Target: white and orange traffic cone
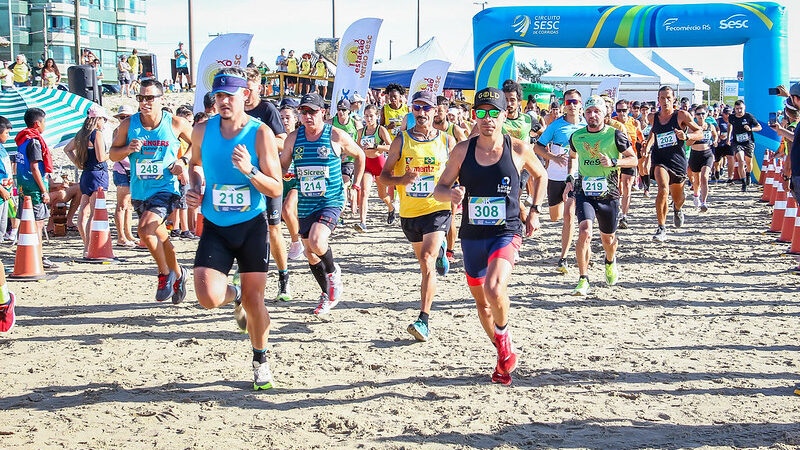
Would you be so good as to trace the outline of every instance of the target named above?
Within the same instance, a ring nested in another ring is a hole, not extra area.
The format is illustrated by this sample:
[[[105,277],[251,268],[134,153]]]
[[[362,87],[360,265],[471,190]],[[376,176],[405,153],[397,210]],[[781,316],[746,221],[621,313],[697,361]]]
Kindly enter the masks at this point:
[[[42,260],[43,256],[40,238],[33,212],[32,200],[30,196],[25,196],[24,199],[17,239],[17,247],[14,270],[7,278],[17,280],[38,280],[48,278],[47,274],[44,272]]]
[[[794,197],[790,195],[787,199],[787,206],[784,214],[784,218],[780,236],[778,237],[777,242],[784,243],[791,243],[794,229],[794,225],[797,215],[798,209]]]
[[[783,221],[787,204],[787,197],[786,192],[780,189],[778,193],[778,198],[775,203],[775,206],[773,211],[772,220],[770,228],[767,232],[774,233],[781,233],[783,226]]]
[[[790,248],[787,254],[796,255],[800,255],[800,214],[798,214],[795,220],[791,243]]]
[[[104,189],[98,188],[93,218],[91,220],[88,250],[84,261],[102,263],[118,262],[113,253],[110,232],[109,220]]]
[[[765,172],[761,172],[764,174],[763,187],[763,192],[759,202],[768,202],[769,200],[772,189],[774,189],[774,172],[775,168],[773,164],[770,164]]]
[[[773,186],[775,187],[772,192],[769,203],[770,206],[774,206],[777,200],[781,197],[784,192],[783,185],[778,178]]]

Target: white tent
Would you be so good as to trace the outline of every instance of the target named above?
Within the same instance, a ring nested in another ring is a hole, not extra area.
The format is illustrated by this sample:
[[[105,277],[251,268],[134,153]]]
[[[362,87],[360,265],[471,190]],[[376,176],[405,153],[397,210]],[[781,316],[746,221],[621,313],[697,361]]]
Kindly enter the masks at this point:
[[[655,51],[650,49],[631,49],[630,52],[641,59],[651,61],[679,79],[678,94],[679,97],[688,97],[692,103],[702,103],[704,92],[709,91],[709,86],[699,77],[690,73],[683,69],[675,66]]]
[[[374,65],[370,83],[370,87],[377,88],[384,87],[390,83],[398,83],[404,86],[409,86],[414,70],[424,62],[435,59],[447,61],[453,63],[453,59],[448,56],[441,47],[436,38],[434,36],[419,47],[406,54],[396,57],[391,60]],[[462,58],[455,63],[461,67],[451,64],[444,87],[450,89],[472,89],[474,85],[474,73],[471,67],[463,67]]]

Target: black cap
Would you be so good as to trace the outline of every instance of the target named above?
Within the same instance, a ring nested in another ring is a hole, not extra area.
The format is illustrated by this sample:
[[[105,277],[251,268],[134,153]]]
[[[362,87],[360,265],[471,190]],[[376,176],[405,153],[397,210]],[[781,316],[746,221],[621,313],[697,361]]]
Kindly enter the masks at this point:
[[[315,93],[310,93],[303,96],[300,101],[299,108],[306,107],[314,110],[325,109],[325,102],[319,94]]]
[[[800,96],[800,83],[795,83],[790,87],[789,92],[790,96]]]
[[[412,97],[412,103],[418,101],[423,102],[431,106],[437,106],[437,102],[436,97],[432,92],[425,90],[414,93]]]
[[[634,101],[630,104],[631,108],[640,108],[641,105],[639,101]]]
[[[346,98],[342,98],[337,104],[337,109],[340,110],[349,110],[350,108],[350,103]]]
[[[474,108],[484,105],[489,105],[494,106],[502,111],[507,109],[507,104],[505,95],[501,90],[491,87],[487,87],[477,92],[474,99]]]

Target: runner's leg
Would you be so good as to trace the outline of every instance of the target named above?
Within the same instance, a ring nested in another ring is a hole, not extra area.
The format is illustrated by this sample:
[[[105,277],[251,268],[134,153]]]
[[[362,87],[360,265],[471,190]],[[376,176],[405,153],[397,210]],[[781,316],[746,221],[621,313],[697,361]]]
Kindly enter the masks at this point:
[[[435,267],[435,263],[444,235],[443,231],[424,234],[422,242],[413,242],[412,245],[420,266],[422,282],[421,283],[421,311],[425,313],[430,313],[431,306],[436,292],[436,283],[437,281]]]
[[[660,166],[656,166],[652,169],[658,186],[658,191],[655,205],[658,225],[662,226],[666,224],[667,211],[668,207],[668,200],[669,174],[667,170]]]

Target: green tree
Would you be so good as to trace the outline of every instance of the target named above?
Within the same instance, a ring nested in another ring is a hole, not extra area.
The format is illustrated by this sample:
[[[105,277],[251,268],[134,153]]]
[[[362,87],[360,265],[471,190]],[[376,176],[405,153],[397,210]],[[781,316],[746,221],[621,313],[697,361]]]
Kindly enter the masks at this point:
[[[710,103],[716,103],[714,102],[721,103],[720,92],[720,86],[721,82],[718,80],[706,78],[702,81],[709,85]]]
[[[518,63],[517,65],[519,76],[533,83],[541,83],[541,77],[552,70],[552,65],[544,59],[541,66],[539,65],[536,59],[532,59],[529,63]]]

